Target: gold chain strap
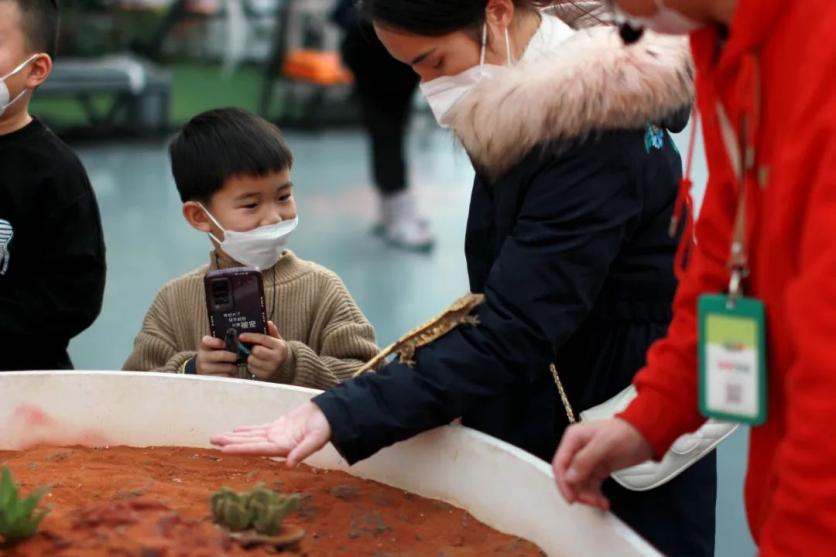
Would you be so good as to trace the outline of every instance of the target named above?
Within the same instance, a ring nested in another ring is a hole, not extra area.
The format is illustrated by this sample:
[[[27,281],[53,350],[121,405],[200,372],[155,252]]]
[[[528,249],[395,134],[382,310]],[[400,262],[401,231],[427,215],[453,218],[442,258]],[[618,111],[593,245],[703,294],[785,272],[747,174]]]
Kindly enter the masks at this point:
[[[560,395],[568,419],[570,424],[576,423],[576,419],[572,408],[562,383],[558,374],[557,369],[554,363],[550,363],[550,370]]]

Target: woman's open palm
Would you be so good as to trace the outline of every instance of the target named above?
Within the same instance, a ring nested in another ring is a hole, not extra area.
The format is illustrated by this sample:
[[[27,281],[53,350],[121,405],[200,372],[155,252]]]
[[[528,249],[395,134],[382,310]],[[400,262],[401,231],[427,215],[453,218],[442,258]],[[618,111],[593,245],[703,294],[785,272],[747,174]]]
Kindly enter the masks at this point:
[[[222,448],[224,453],[244,455],[286,457],[288,466],[295,466],[320,449],[331,439],[331,428],[324,414],[315,404],[309,402],[270,423],[237,427],[232,432],[217,434],[211,438],[211,443]]]

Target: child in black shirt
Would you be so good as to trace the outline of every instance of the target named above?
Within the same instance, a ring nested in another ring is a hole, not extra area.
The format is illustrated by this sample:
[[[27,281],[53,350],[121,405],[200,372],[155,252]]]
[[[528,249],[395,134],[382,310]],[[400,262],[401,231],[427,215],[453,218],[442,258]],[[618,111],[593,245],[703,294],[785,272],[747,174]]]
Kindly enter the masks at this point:
[[[74,153],[43,124],[28,113],[32,92],[50,75],[58,28],[58,8],[55,0],[0,0],[0,370],[41,369],[68,369],[72,367],[67,351],[70,340],[92,324],[101,308],[105,279],[105,249],[97,203],[84,168]]]

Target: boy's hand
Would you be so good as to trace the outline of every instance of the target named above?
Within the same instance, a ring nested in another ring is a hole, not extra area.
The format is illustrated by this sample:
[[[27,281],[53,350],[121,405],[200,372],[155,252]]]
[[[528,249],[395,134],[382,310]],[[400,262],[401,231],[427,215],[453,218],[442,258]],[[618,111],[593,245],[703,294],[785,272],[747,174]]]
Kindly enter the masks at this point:
[[[237,359],[237,355],[225,350],[225,342],[221,339],[210,336],[204,336],[201,341],[196,360],[195,362],[197,374],[226,377],[237,377],[238,373],[236,363]]]
[[[275,374],[288,357],[288,349],[287,344],[281,337],[273,321],[268,321],[267,329],[268,335],[252,333],[242,333],[239,337],[239,341],[253,345],[252,353],[247,360],[248,370],[259,379],[268,380]]]

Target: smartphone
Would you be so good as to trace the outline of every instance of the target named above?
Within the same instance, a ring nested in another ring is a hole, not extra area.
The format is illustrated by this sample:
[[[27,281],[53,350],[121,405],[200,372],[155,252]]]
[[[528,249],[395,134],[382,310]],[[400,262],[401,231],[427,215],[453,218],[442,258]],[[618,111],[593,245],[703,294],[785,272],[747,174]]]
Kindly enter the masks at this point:
[[[240,363],[244,363],[252,349],[251,344],[239,343],[238,336],[243,333],[252,333],[267,334],[267,322],[262,274],[256,267],[239,267],[212,271],[206,274],[204,281],[208,316],[211,336],[225,341],[227,351],[238,354]]]

